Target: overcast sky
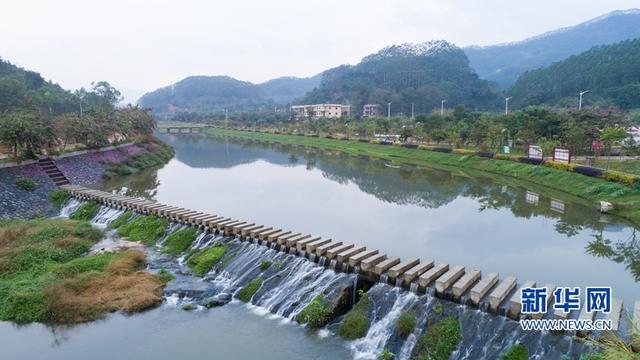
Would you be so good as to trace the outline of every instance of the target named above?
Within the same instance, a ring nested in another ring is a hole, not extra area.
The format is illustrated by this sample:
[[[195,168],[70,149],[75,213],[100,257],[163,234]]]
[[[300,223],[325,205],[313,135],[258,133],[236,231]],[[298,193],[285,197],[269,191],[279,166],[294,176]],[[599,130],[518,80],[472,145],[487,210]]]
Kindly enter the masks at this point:
[[[487,45],[518,40],[562,27],[573,25],[614,10],[640,7],[640,0],[531,0],[525,1],[481,0],[262,0],[204,1],[192,0],[168,1],[4,0],[0,10],[0,57],[28,69],[33,70],[69,89],[75,89],[97,80],[107,80],[121,90],[129,100],[134,100],[143,93],[176,82],[189,75],[227,75],[243,80],[258,82],[285,75],[309,76],[331,67],[346,63],[357,63],[362,57],[390,44],[445,39],[459,46]]]

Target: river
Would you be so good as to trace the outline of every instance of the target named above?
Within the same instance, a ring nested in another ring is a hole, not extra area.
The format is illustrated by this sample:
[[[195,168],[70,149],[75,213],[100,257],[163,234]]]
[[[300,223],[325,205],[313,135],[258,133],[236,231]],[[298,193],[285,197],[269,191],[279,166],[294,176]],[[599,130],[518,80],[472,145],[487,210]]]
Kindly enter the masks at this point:
[[[253,141],[204,137],[195,135],[162,135],[176,150],[176,157],[163,167],[102,183],[100,188],[155,199],[159,202],[360,244],[403,258],[417,257],[499,273],[501,277],[516,276],[520,281],[533,280],[539,284],[552,283],[559,286],[612,286],[614,296],[629,304],[640,299],[640,270],[634,260],[638,253],[635,228],[623,220],[596,212],[594,204],[525,183],[478,173],[433,168],[424,169],[306,148],[261,143]],[[392,334],[375,333],[374,326],[364,341],[348,343],[331,334],[335,326],[314,333],[287,320],[294,309],[282,310],[282,298],[259,295],[253,306],[242,305],[237,301],[220,308],[187,312],[168,301],[160,308],[130,317],[111,315],[106,320],[70,328],[52,328],[37,324],[22,327],[0,322],[0,345],[8,358],[51,359],[74,358],[141,358],[166,359],[207,357],[225,359],[343,359],[372,356]],[[466,334],[464,342],[469,350],[456,353],[455,358],[490,357],[515,340],[554,349],[540,352],[554,358],[582,353],[582,348],[567,337],[551,335],[532,337],[514,330],[517,323],[458,307],[450,309],[463,319],[463,326],[474,327],[490,338]],[[370,292],[382,305],[380,312],[390,314],[397,307],[411,307],[426,314],[432,305],[429,301],[377,285]],[[281,256],[251,246],[238,253],[272,257]],[[240,260],[227,271],[240,276]],[[381,316],[377,331],[384,332],[385,316]],[[336,284],[353,280],[335,275]],[[408,343],[399,343],[396,350],[405,351]],[[290,267],[301,266],[292,260]]]

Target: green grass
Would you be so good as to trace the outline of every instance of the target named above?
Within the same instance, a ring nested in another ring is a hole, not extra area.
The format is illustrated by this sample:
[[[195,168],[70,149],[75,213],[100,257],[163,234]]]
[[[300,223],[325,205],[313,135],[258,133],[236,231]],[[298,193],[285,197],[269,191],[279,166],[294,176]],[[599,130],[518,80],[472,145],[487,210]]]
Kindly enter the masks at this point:
[[[83,269],[96,269],[95,265],[81,264],[77,258],[85,254],[101,236],[101,232],[93,228],[87,223],[68,220],[40,220],[14,221],[0,229],[0,289],[0,320],[23,323],[48,320],[47,312],[48,296],[45,291],[49,285],[67,276],[76,274]]]
[[[219,262],[225,254],[228,247],[227,245],[220,245],[208,248],[199,251],[189,256],[187,262],[193,273],[198,276],[202,276],[211,270],[215,264]]]
[[[161,250],[165,253],[176,256],[182,253],[188,249],[191,245],[198,235],[198,230],[195,228],[187,228],[179,230],[173,233],[167,237],[164,243],[164,248]]]
[[[416,319],[414,315],[408,312],[402,312],[397,320],[395,325],[396,329],[401,336],[405,338],[412,334],[415,329],[417,323]]]
[[[328,323],[329,319],[329,307],[323,295],[318,295],[297,315],[296,320],[301,324],[307,324],[308,327],[312,329],[318,329],[322,327]]]
[[[166,284],[167,283],[175,279],[176,278],[173,274],[166,270],[166,269],[163,268],[158,271],[158,274],[157,274],[161,282]]]
[[[93,202],[88,202],[83,204],[72,214],[68,217],[73,220],[86,221],[90,221],[98,212],[100,208],[100,204]]]
[[[261,260],[260,267],[262,271],[266,270],[270,268],[272,264],[272,262],[267,260],[263,260],[262,262]]]
[[[371,300],[367,294],[363,294],[358,302],[345,316],[340,325],[339,334],[344,340],[354,340],[365,336],[369,328],[369,312],[371,305]]]
[[[61,189],[57,188],[49,192],[48,197],[50,202],[57,206],[58,207],[62,207],[64,204],[71,196],[69,193]]]
[[[238,299],[244,302],[250,302],[254,294],[259,290],[263,283],[263,277],[257,277],[250,282],[245,286],[238,292]]]
[[[111,178],[117,176],[121,176],[128,175],[140,172],[142,170],[159,166],[165,164],[175,155],[173,148],[156,138],[149,138],[142,141],[136,142],[135,145],[144,148],[144,151],[130,157],[123,162],[111,165],[103,174],[103,178]]]
[[[447,317],[439,322],[431,325],[423,335],[419,339],[414,348],[412,359],[423,360],[448,360],[462,338],[460,323],[458,319],[451,317]]]
[[[147,215],[149,216],[141,216],[130,222],[123,225],[118,228],[118,234],[121,236],[133,241],[140,241],[148,246],[154,246],[156,243],[165,232],[170,222],[167,220]]]
[[[133,216],[133,213],[129,211],[126,211],[117,218],[110,223],[109,222],[108,228],[111,229],[117,229],[124,225],[125,224],[130,221],[130,220]]]
[[[355,155],[363,155],[386,160],[429,168],[434,167],[450,170],[454,168],[477,170],[496,175],[511,177],[534,184],[557,190],[593,202],[604,200],[613,203],[615,208],[611,213],[627,218],[635,223],[640,225],[640,190],[623,185],[579,174],[542,166],[538,166],[503,160],[489,159],[476,156],[469,156],[406,148],[395,146],[387,146],[350,141],[290,135],[272,134],[213,128],[207,130],[208,134],[278,142],[313,147],[333,151],[338,151]]]
[[[19,189],[30,192],[35,190],[37,186],[37,183],[30,179],[26,178],[18,178],[15,182],[16,185]]]
[[[625,160],[619,161],[612,157],[611,161],[609,163],[609,169],[612,170],[628,173],[638,175],[640,175],[640,160]],[[607,169],[607,164],[606,159],[598,159],[594,161],[593,166],[603,169]],[[583,163],[586,161],[580,161],[577,163]]]
[[[529,357],[527,348],[520,344],[516,344],[500,355],[500,360],[527,360]]]
[[[395,354],[394,354],[389,350],[385,348],[385,350],[384,348],[377,358],[380,360],[391,360],[395,358]]]

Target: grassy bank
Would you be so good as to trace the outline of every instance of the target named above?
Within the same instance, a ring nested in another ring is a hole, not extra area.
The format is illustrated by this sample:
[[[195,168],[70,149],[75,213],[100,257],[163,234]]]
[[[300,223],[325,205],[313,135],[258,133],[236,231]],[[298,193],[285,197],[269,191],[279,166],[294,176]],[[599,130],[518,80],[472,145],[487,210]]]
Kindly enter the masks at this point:
[[[86,256],[88,249],[102,237],[102,233],[84,221],[53,219],[40,219],[28,221],[5,221],[0,224],[0,320],[20,322],[71,323],[85,322],[101,318],[106,314],[113,311],[136,312],[159,304],[162,299],[162,282],[158,276],[142,271],[146,263],[145,255],[141,252],[129,251]]]
[[[129,157],[126,161],[111,165],[103,174],[104,179],[108,179],[117,176],[129,175],[137,173],[142,170],[162,165],[168,162],[175,154],[173,148],[155,137],[145,137],[145,138],[135,142],[135,146],[139,147],[143,150]]]
[[[314,147],[330,151],[339,151],[355,155],[366,156],[423,167],[434,167],[446,169],[462,168],[481,171],[497,175],[511,177],[534,184],[563,192],[593,202],[595,207],[598,200],[608,201],[614,204],[615,209],[610,212],[630,220],[636,224],[640,224],[640,190],[617,183],[545,166],[533,165],[504,160],[492,159],[469,155],[445,153],[400,147],[366,143],[355,141],[330,139],[313,137],[252,132],[214,128],[206,130],[208,134],[267,141]]]

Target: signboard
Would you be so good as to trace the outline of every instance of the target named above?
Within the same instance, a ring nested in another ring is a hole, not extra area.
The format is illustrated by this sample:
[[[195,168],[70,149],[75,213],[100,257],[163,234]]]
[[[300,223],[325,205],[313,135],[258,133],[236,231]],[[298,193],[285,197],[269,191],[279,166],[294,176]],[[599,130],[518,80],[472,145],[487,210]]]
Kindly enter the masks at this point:
[[[554,146],[553,153],[553,161],[561,162],[562,163],[569,164],[571,161],[571,153],[569,149],[559,148],[555,148]]]
[[[510,152],[510,147],[508,146],[504,146],[503,149],[503,153],[505,154],[509,154]]]
[[[528,191],[526,191],[525,199],[527,203],[534,205],[538,205],[539,201],[539,194],[534,192]]]
[[[554,199],[551,199],[550,204],[550,209],[553,211],[560,213],[564,213],[565,211],[565,205],[562,201]]]
[[[536,145],[531,145],[531,143],[528,147],[528,158],[534,159],[543,160],[543,151],[541,147]]]

